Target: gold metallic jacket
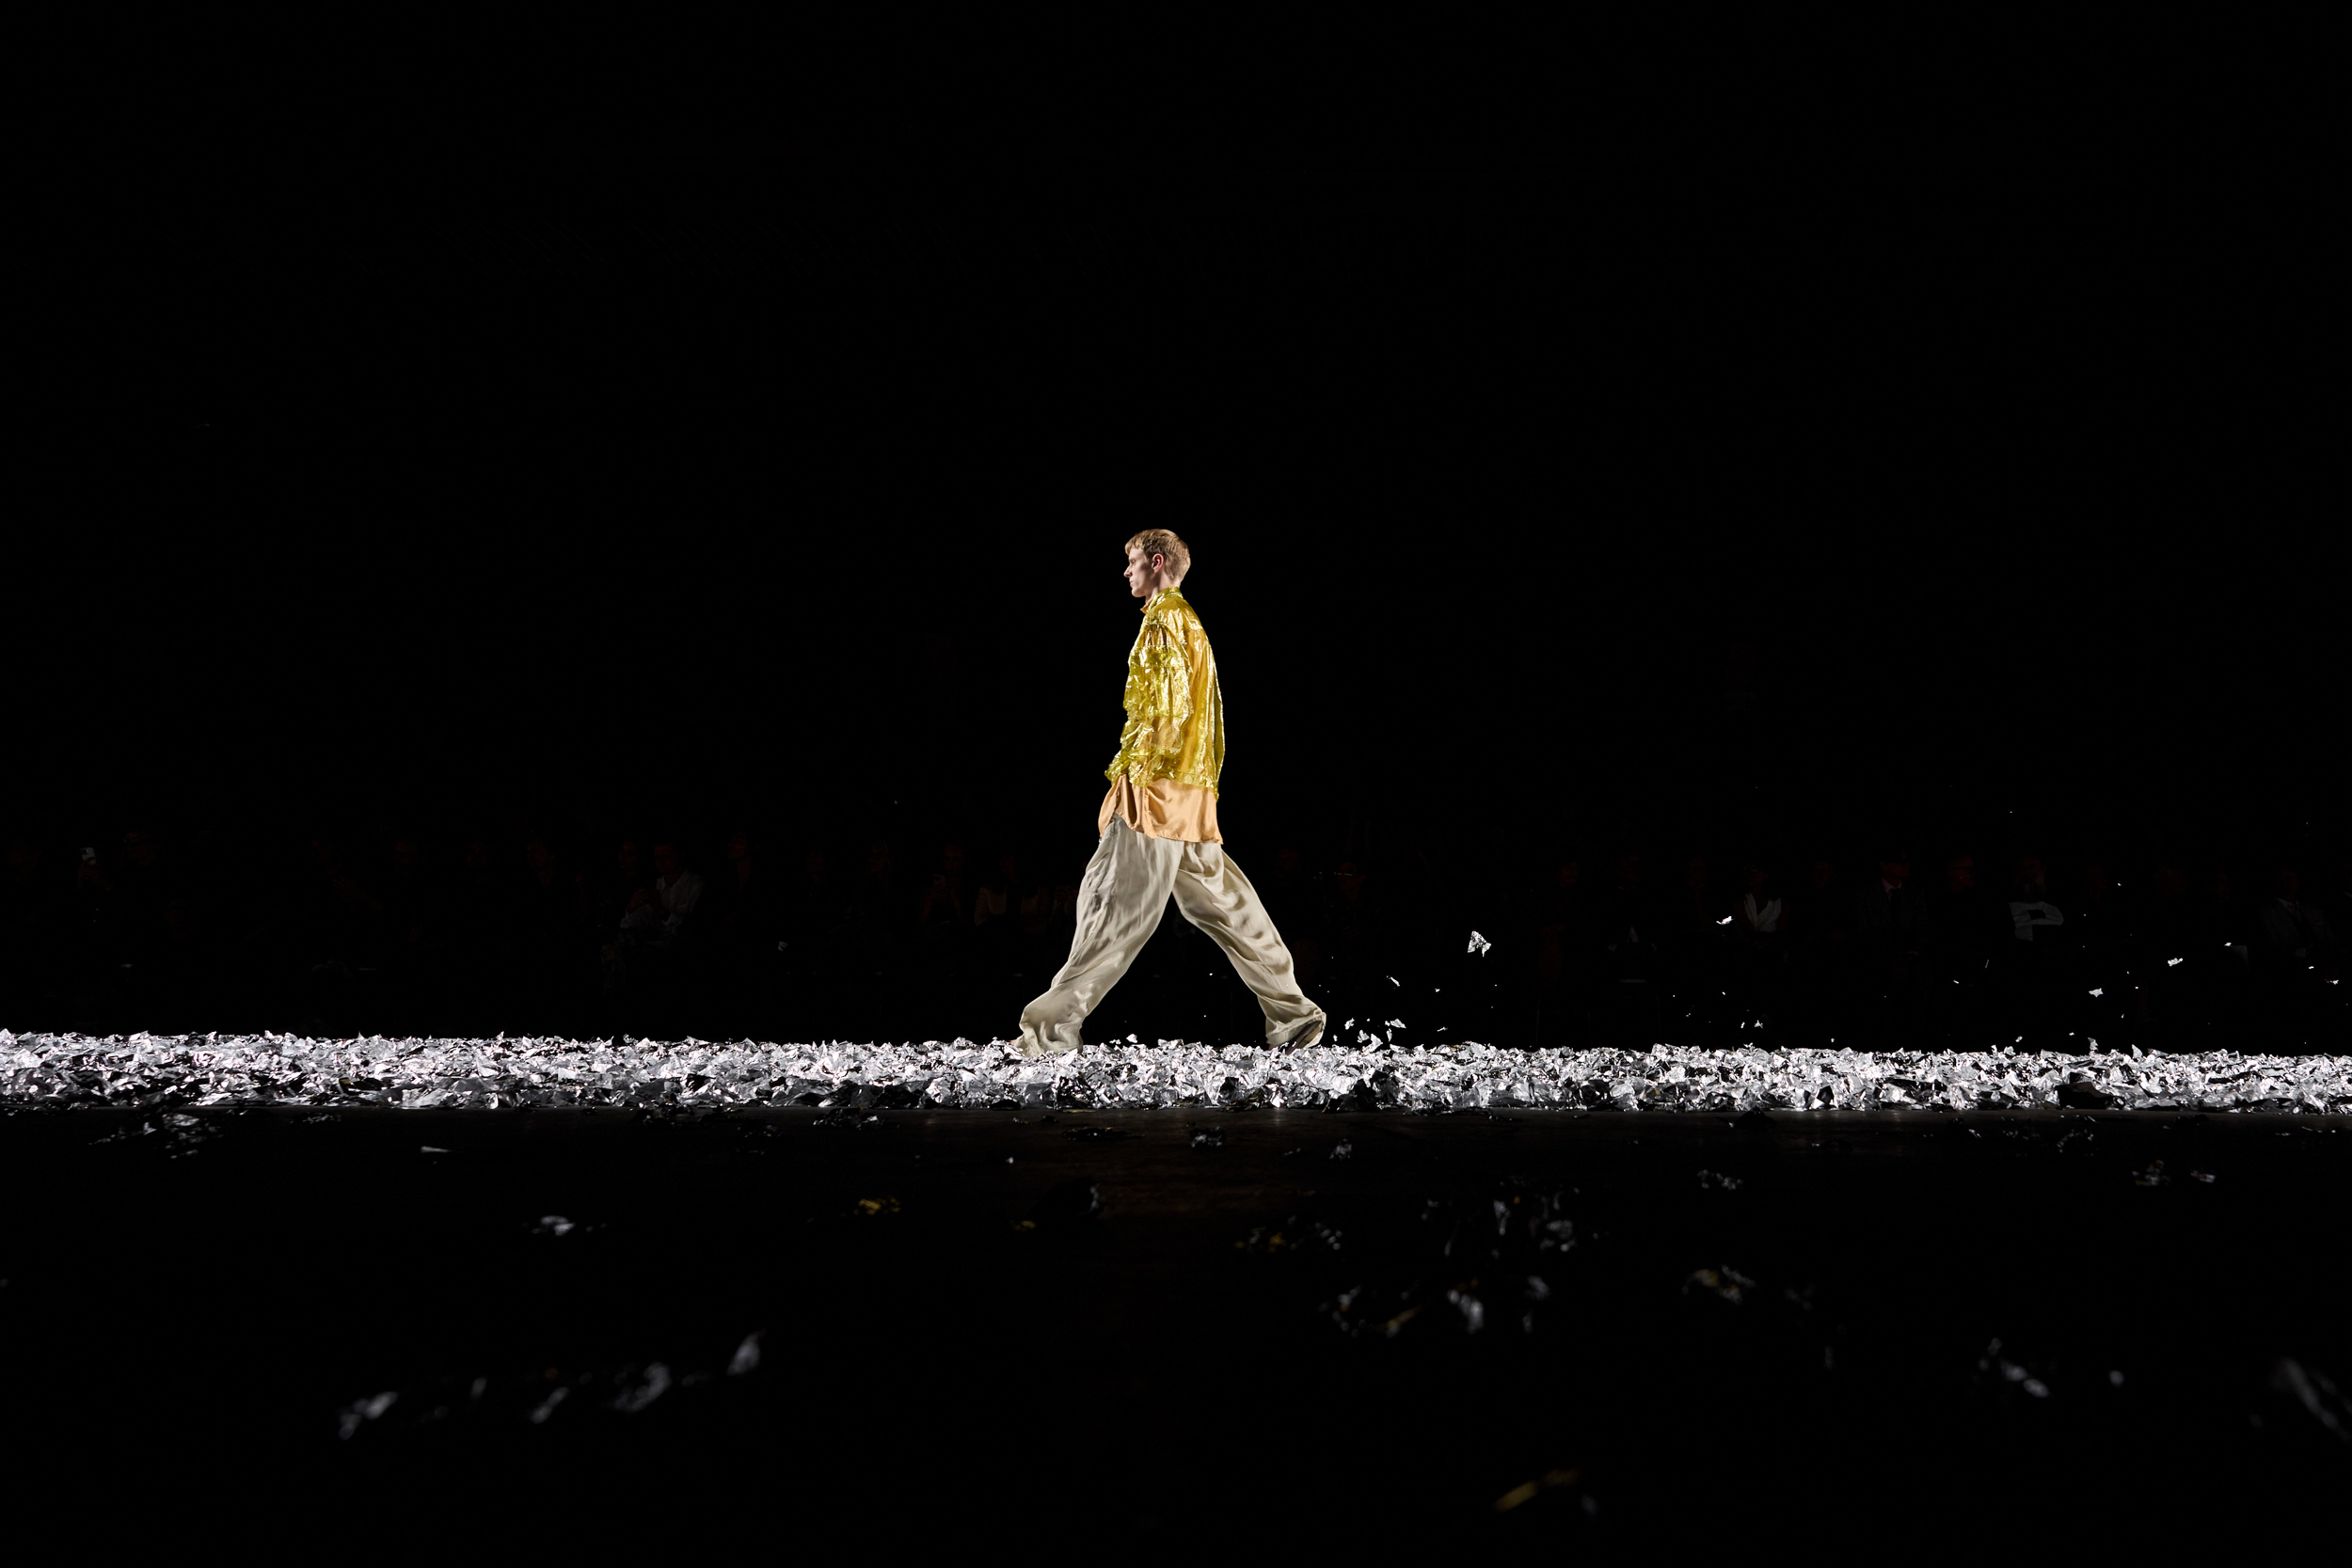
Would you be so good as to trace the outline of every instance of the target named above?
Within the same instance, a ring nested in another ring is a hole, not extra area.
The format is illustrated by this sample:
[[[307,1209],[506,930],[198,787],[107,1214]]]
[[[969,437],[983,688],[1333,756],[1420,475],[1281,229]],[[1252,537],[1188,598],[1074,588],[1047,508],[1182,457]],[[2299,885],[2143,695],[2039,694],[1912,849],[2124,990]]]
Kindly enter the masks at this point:
[[[1104,776],[1115,783],[1123,777],[1141,788],[1161,780],[1206,788],[1214,797],[1224,756],[1225,737],[1219,687],[1210,644],[1198,616],[1175,587],[1155,592],[1143,607],[1143,626],[1130,654],[1124,701],[1126,719],[1119,752]]]

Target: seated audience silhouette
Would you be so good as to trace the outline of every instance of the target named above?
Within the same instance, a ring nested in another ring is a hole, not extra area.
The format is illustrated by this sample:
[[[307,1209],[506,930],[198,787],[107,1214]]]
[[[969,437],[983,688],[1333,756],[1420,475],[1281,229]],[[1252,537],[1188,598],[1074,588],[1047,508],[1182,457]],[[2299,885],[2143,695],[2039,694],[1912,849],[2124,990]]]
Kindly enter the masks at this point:
[[[1929,913],[1922,893],[1910,883],[1910,851],[1890,846],[1876,857],[1876,876],[1867,876],[1855,894],[1852,930],[1868,968],[1864,977],[1877,1004],[1874,1023],[1883,1041],[1899,1041],[1914,1036],[1923,1025],[1928,974],[1925,958],[1929,945]]]

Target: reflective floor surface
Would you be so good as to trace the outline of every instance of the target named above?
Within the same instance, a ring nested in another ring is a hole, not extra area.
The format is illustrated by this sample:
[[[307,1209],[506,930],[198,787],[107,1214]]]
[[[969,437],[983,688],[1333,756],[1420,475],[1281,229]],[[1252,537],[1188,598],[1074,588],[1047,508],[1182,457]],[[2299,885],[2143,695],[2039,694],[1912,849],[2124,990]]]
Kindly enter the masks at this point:
[[[2122,1113],[1711,1115],[759,1110],[659,1117],[621,1111],[427,1112],[21,1109],[0,1120],[10,1202],[0,1236],[0,1318],[17,1355],[6,1421],[32,1477],[108,1479],[107,1528],[167,1524],[193,1504],[427,1536],[453,1525],[523,1539],[763,1528],[964,1539],[976,1530],[1209,1550],[1215,1542],[1663,1542],[1697,1531],[1724,1546],[1791,1533],[1856,1549],[1882,1529],[2010,1538],[2019,1528],[2167,1539],[2340,1493],[2351,1471],[2352,1313],[2342,1227],[2352,1193],[2352,1140],[2337,1117]]]

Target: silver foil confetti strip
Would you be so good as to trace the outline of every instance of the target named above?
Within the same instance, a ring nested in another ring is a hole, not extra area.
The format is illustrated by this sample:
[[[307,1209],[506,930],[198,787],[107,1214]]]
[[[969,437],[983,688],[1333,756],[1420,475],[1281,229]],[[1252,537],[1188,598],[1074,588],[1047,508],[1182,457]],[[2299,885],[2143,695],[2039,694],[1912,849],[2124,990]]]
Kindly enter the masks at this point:
[[[1473,1042],[1432,1047],[1365,1039],[1293,1050],[1176,1041],[1090,1046],[1064,1055],[1025,1059],[1010,1041],[901,1043],[402,1038],[318,1039],[284,1035],[16,1034],[0,1029],[0,1101],[128,1106],[379,1103],[406,1109],[607,1106],[691,1109],[799,1104],[867,1110],[1059,1106],[1105,1109],[1207,1105],[1468,1111],[1504,1108],[1731,1112],[1815,1109],[1982,1111],[2044,1106],[2343,1114],[2352,1111],[2352,1056],[2091,1053],[1701,1049],[1519,1051]]]

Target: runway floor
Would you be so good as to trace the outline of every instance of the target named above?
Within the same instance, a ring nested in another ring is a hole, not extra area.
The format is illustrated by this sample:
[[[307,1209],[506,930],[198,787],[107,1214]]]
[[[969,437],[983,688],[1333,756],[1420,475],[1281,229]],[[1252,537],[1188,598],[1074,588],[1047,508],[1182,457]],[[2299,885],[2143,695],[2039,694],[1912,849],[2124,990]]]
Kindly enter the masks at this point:
[[[6,1419],[30,1476],[104,1492],[109,1530],[210,1508],[430,1534],[452,1524],[522,1539],[749,1528],[1061,1541],[1070,1549],[1298,1541],[1717,1540],[2034,1527],[2176,1539],[2250,1506],[2310,1511],[2352,1479],[2352,1274],[2343,1243],[2352,1152],[2342,1117],[2119,1112],[1708,1114],[752,1109],[735,1111],[68,1108],[52,1103],[0,1117],[9,1202],[0,1230],[0,1318],[17,1353]]]

